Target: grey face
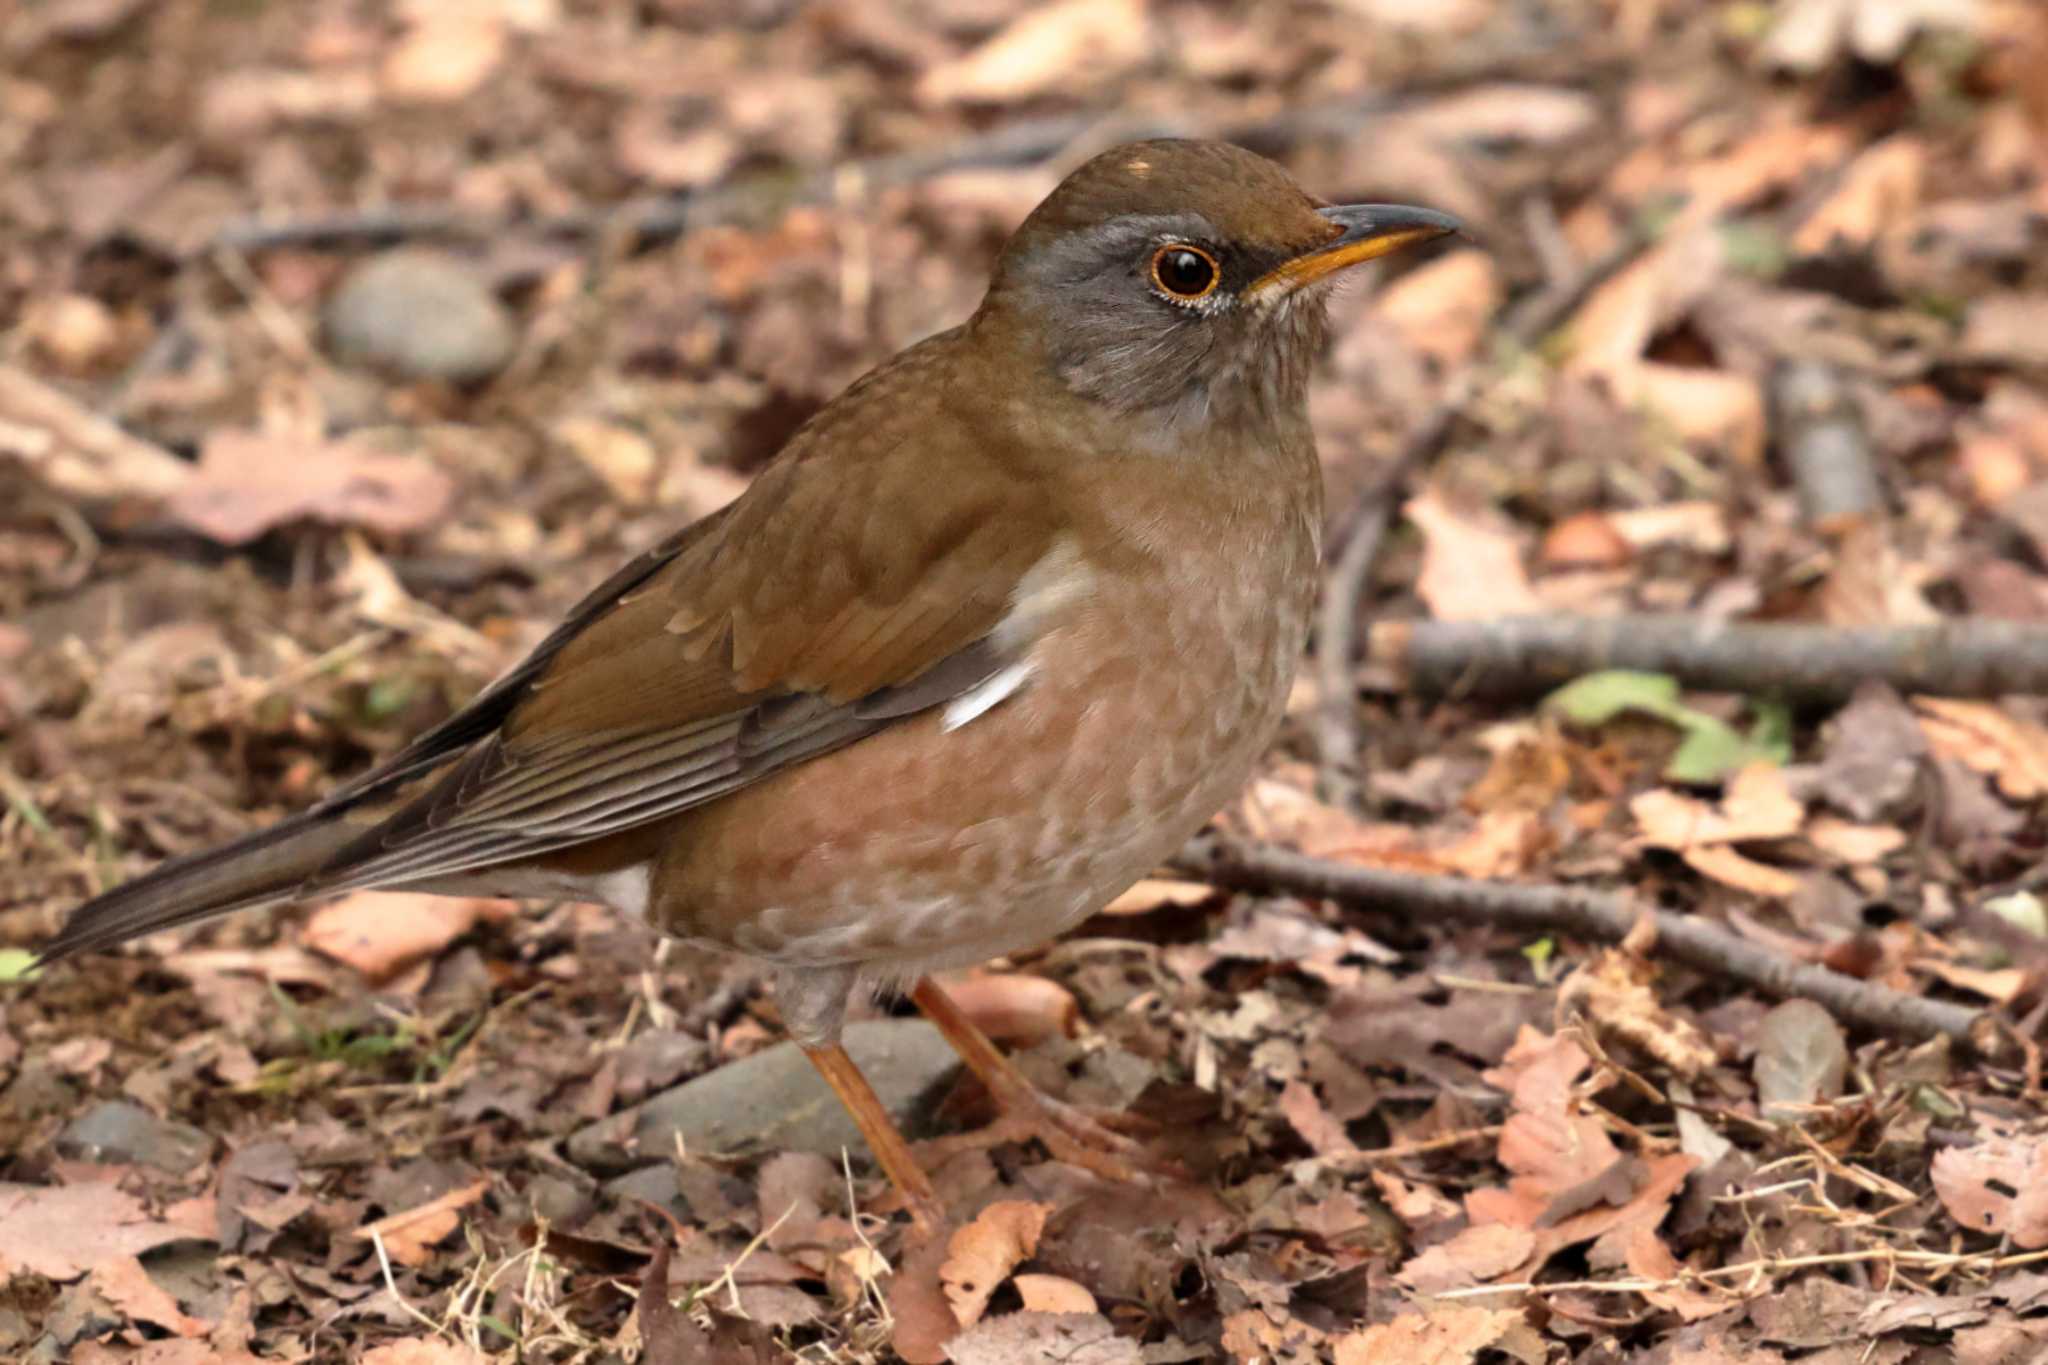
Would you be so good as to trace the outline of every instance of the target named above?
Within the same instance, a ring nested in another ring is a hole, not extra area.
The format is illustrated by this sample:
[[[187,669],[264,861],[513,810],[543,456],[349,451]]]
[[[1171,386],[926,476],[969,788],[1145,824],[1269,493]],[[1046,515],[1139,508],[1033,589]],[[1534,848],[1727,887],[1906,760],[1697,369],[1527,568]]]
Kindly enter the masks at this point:
[[[1200,214],[1125,216],[1042,243],[1010,267],[1014,282],[1026,287],[1010,292],[1036,314],[1052,368],[1078,395],[1124,411],[1151,411],[1170,424],[1261,412],[1276,416],[1279,406],[1303,401],[1307,369],[1323,338],[1323,289],[1244,291],[1283,258],[1232,247]]]

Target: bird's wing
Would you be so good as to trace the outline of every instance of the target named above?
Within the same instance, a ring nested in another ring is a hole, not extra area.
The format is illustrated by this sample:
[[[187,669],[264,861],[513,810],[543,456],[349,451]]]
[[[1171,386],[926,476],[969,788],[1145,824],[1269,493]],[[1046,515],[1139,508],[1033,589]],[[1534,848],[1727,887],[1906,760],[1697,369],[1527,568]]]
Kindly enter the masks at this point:
[[[871,401],[831,408],[735,504],[625,568],[585,600],[530,658],[459,713],[329,802],[350,807],[459,757],[442,780],[330,856],[301,892],[418,882],[539,856],[676,814],[967,693],[1014,663],[1025,644],[999,631],[1030,571],[1056,552],[1061,527],[1042,484],[986,451],[989,439],[913,384],[899,403],[889,401],[903,379],[890,368],[867,381]]]

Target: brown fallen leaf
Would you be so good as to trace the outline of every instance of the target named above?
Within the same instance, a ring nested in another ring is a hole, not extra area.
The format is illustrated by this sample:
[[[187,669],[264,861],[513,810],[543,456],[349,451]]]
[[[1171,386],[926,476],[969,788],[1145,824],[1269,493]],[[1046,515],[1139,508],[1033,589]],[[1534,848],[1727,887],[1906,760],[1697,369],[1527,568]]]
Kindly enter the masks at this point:
[[[2048,730],[2010,717],[1995,704],[1934,697],[1914,697],[1912,701],[1929,747],[1937,754],[1993,778],[2002,794],[2015,800],[2031,800],[2048,793]]]
[[[471,1184],[450,1191],[421,1205],[389,1215],[350,1233],[352,1237],[364,1240],[380,1240],[387,1254],[395,1261],[410,1266],[422,1265],[429,1256],[431,1247],[454,1231],[459,1222],[458,1211],[479,1200],[490,1186],[489,1178],[481,1178]]]
[[[147,1323],[180,1337],[195,1338],[209,1333],[212,1323],[185,1314],[172,1295],[153,1280],[136,1257],[129,1255],[112,1257],[95,1266],[90,1277],[93,1287],[116,1308],[136,1322]]]
[[[1696,1287],[1679,1281],[1683,1267],[1653,1227],[1637,1228],[1629,1240],[1626,1255],[1626,1266],[1630,1274],[1642,1279],[1663,1282],[1639,1291],[1647,1301],[1676,1314],[1685,1322],[1699,1321],[1725,1311],[1738,1300],[1711,1291],[1711,1287]]]
[[[59,1187],[0,1184],[0,1280],[25,1271],[58,1281],[70,1281],[113,1259],[136,1256],[161,1245],[191,1237],[189,1230],[148,1218],[140,1200],[111,1184],[93,1183]]]
[[[389,1343],[370,1349],[359,1357],[359,1365],[484,1365],[488,1358],[464,1344],[437,1337],[420,1337]]]
[[[1783,771],[1769,764],[1751,764],[1732,777],[1718,809],[1696,799],[1663,789],[1642,793],[1629,806],[1642,830],[1644,842],[1677,850],[1703,844],[1784,838],[1799,832],[1805,816],[1804,806],[1792,795]]]
[[[960,1334],[947,1343],[947,1359],[955,1365],[1040,1365],[1044,1362],[1058,1362],[1062,1365],[1140,1365],[1144,1358],[1137,1342],[1121,1335],[1107,1318],[1095,1313],[1052,1313],[1025,1311],[992,1319]]]
[[[1927,144],[1915,135],[1902,133],[1863,150],[1847,167],[1832,190],[1794,234],[1791,245],[1803,255],[1816,255],[1833,250],[1867,248],[1886,228],[1909,221],[1919,209],[1928,156]]]
[[[1982,969],[1931,959],[1913,965],[1961,989],[1975,993],[2002,1004],[2011,1004],[2036,984],[2038,972],[2022,968]]]
[[[917,83],[917,97],[926,104],[1007,103],[1028,99],[1054,89],[1071,88],[1075,81],[1102,82],[1130,69],[1143,59],[1151,44],[1145,0],[1060,0],[1053,4],[1031,8],[964,56],[933,68]]]
[[[1479,1307],[1439,1307],[1431,1311],[1403,1313],[1388,1322],[1377,1324],[1339,1338],[1334,1344],[1334,1365],[1465,1365],[1515,1331],[1527,1329],[1521,1311],[1513,1309],[1492,1310]]]
[[[1422,532],[1425,550],[1414,588],[1437,620],[1476,620],[1541,611],[1541,601],[1528,581],[1520,539],[1502,517],[1454,508],[1433,487],[1404,504],[1404,515]]]
[[[1076,1313],[1091,1314],[1097,1312],[1097,1301],[1083,1285],[1062,1276],[1033,1273],[1013,1275],[1011,1282],[1021,1298],[1024,1311],[1042,1313]]]
[[[969,1225],[954,1232],[949,1240],[947,1257],[939,1272],[940,1283],[956,1322],[964,1329],[979,1321],[992,1294],[1018,1264],[1033,1254],[1053,1205],[1006,1199],[986,1206]]]
[[[1347,1134],[1344,1124],[1333,1117],[1323,1106],[1313,1087],[1297,1078],[1286,1083],[1279,1098],[1278,1107],[1296,1132],[1317,1155],[1325,1157],[1355,1155],[1358,1149]]]
[[[1967,1148],[1947,1148],[1935,1154],[1931,1167],[1932,1183],[1948,1214],[1961,1226],[1978,1233],[2007,1235],[2016,1247],[2026,1250],[2048,1247],[2048,1139],[2037,1135],[2028,1137],[1994,1137]]]
[[[1392,325],[1412,349],[1446,366],[1460,364],[1476,352],[1502,299],[1503,286],[1493,254],[1476,249],[1455,250],[1413,269],[1383,289],[1373,300],[1374,313]]]
[[[503,919],[517,912],[515,902],[485,898],[451,898],[414,892],[355,891],[312,913],[299,934],[307,947],[356,969],[373,982],[384,982],[420,960],[433,956],[481,921]]]
[[[1696,1026],[1666,1010],[1651,987],[1658,973],[1654,963],[1624,947],[1605,950],[1588,963],[1573,971],[1559,987],[1559,1009],[1578,1008],[1601,1033],[1627,1040],[1686,1078],[1697,1077],[1714,1065],[1715,1048]]]
[[[995,972],[975,969],[942,975],[941,984],[958,1007],[990,1038],[1029,1046],[1047,1038],[1072,1036],[1078,1025],[1080,1009],[1072,993],[1058,983],[1044,977],[1015,972]]]
[[[435,523],[447,509],[454,492],[453,481],[433,465],[417,457],[369,450],[353,443],[245,430],[219,431],[205,441],[197,473],[169,496],[165,509],[178,523],[224,545],[242,545],[274,528],[304,518],[398,534],[420,530]]]
[[[1144,914],[1165,906],[1189,907],[1203,904],[1218,895],[1217,889],[1206,883],[1170,878],[1146,878],[1136,883],[1114,899],[1101,913],[1108,915],[1131,915]]]

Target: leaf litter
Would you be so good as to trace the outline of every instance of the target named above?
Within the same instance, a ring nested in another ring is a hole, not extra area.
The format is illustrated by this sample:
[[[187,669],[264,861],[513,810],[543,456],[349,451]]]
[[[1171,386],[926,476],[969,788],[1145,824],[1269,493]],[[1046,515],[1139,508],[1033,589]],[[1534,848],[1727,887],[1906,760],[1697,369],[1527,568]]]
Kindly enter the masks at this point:
[[[15,191],[0,202],[0,618],[0,917],[9,950],[32,948],[80,896],[312,801],[485,684],[613,563],[724,501],[840,383],[972,308],[992,247],[1114,115],[1251,131],[1324,194],[1434,203],[1468,216],[1479,238],[1345,297],[1311,408],[1340,510],[1463,372],[1474,380],[1360,604],[1385,621],[1626,612],[1884,625],[1969,613],[2048,620],[2038,514],[2048,463],[2040,335],[2048,177],[2048,21],[2010,0],[1546,7],[1548,58],[1530,63],[1526,5],[1210,8],[1174,5],[752,7],[745,16],[496,1],[378,15],[80,3],[39,6],[0,53]],[[776,1031],[758,974],[575,907],[369,898],[237,921],[7,986],[0,1004],[0,1354],[96,1361],[770,1359],[1812,1362],[2018,1362],[2048,1353],[2039,886],[2047,717],[2037,699],[1857,693],[1845,706],[1598,672],[1540,705],[1391,691],[1359,676],[1361,806],[1326,800],[1302,712],[1224,828],[1328,859],[1444,875],[1627,889],[1799,960],[1986,1009],[2010,1046],[1914,1045],[1665,961],[1648,939],[1610,946],[1153,878],[1065,943],[971,979],[975,1014],[1056,1094],[1130,1113],[1183,1171],[1150,1190],[1110,1189],[1020,1143],[927,1145],[956,1227],[911,1247],[858,1154],[641,1150],[614,1168],[565,1161],[570,1138],[655,1090],[754,1059]],[[374,369],[328,353],[324,306],[371,251],[429,221],[517,335],[468,338],[490,372]],[[1849,527],[1807,517],[1795,431],[1769,395],[1790,359],[1827,367],[1848,405],[1837,446],[1883,495]],[[193,1169],[80,1153],[69,1126],[113,1100],[214,1139]],[[676,238],[575,243],[575,219],[681,185],[741,206]],[[861,168],[1073,115],[1076,130],[1039,151],[895,178]],[[1507,316],[1611,252],[1616,265],[1526,349],[1500,346]],[[940,1130],[980,1122],[965,1092],[924,1111]],[[827,168],[826,207],[789,186]]]

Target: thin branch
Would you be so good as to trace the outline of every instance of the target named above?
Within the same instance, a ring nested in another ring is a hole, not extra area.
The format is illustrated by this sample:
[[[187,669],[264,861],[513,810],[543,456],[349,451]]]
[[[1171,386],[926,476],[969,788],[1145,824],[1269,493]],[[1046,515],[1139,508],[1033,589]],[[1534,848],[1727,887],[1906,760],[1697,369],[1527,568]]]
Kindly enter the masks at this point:
[[[1313,858],[1268,846],[1236,846],[1205,836],[1189,842],[1175,860],[1182,870],[1228,888],[1287,892],[1417,918],[1446,918],[1524,931],[1563,933],[1598,941],[1619,941],[1634,927],[1643,909],[1622,896],[1598,892],[1419,876]],[[1984,1053],[1997,1047],[1997,1024],[1992,1014],[1896,991],[1788,958],[1696,917],[1653,909],[1659,951],[1672,959],[1779,999],[1806,998],[1820,1004],[1842,1021],[1885,1035],[1916,1039],[1944,1036]]]
[[[1269,118],[1223,121],[1175,115],[1104,116],[1092,113],[1026,119],[940,147],[885,154],[796,174],[757,174],[701,190],[641,197],[615,205],[526,220],[478,213],[454,204],[398,204],[292,220],[244,219],[226,225],[203,250],[258,251],[287,246],[307,247],[433,238],[481,239],[518,231],[541,237],[580,238],[617,235],[646,246],[710,225],[776,214],[794,204],[834,202],[849,177],[869,191],[910,184],[958,169],[1037,165],[1078,147],[1103,148],[1125,141],[1166,136],[1211,136],[1274,149],[1324,131],[1351,134],[1415,101],[1414,93],[1400,97],[1378,95],[1294,108]]]
[[[1388,622],[1370,630],[1367,661],[1393,674],[1404,692],[1497,696],[1538,694],[1595,670],[1622,669],[1671,674],[1690,687],[1821,701],[1845,701],[1864,681],[1881,680],[1900,692],[1969,697],[2048,692],[2048,631],[2034,625],[1975,618],[1956,619],[1929,626],[1848,628],[1781,622],[1732,622],[1685,615],[1627,615],[1611,617],[1506,617],[1480,622]]]

